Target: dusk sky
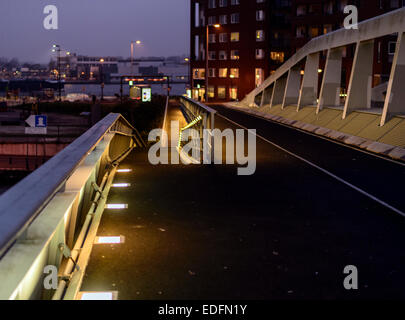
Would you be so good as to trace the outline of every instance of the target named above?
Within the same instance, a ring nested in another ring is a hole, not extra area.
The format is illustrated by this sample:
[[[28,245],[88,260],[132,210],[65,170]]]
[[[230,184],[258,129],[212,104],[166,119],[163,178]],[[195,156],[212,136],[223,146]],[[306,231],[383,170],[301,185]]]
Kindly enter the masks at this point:
[[[189,0],[0,0],[0,57],[16,57],[22,62],[49,62],[52,44],[57,43],[64,49],[80,54],[103,56],[130,56],[130,40],[141,40],[144,45],[136,47],[135,56],[166,56],[188,54],[189,50]],[[59,30],[46,30],[43,26],[43,21],[46,16],[43,12],[46,5],[56,5],[59,13]]]

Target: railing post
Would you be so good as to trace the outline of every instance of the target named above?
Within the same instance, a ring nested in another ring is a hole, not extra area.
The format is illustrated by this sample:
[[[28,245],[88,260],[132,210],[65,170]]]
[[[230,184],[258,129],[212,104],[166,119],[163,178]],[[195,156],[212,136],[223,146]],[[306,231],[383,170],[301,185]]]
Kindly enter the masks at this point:
[[[274,83],[266,87],[263,91],[263,95],[262,100],[261,107],[263,107],[270,104],[271,102],[274,87]]]
[[[369,40],[371,41],[358,42],[356,46],[356,50],[352,68],[346,101],[342,118],[345,119],[348,114],[353,110],[358,109],[371,108],[371,91],[373,70],[374,48],[374,40]]]
[[[301,87],[300,94],[298,102],[297,111],[298,111],[303,107],[309,105],[313,105],[311,106],[317,105],[318,81],[319,73],[318,74],[319,66],[319,52],[315,53],[307,56],[306,61],[304,75]]]
[[[393,61],[392,66],[386,97],[380,124],[382,126],[389,120],[389,116],[399,114],[405,112],[405,91],[404,87],[405,81],[405,33],[401,31],[398,35],[395,54]]]
[[[284,108],[289,105],[297,105],[298,103],[300,87],[301,82],[300,67],[299,65],[296,65],[289,70],[287,80],[282,106],[282,108]]]
[[[275,105],[282,104],[283,102],[286,85],[286,77],[283,76],[276,80],[274,84],[274,87],[271,100],[270,107],[274,107]]]
[[[326,106],[339,106],[341,81],[342,65],[342,46],[337,48],[332,48],[328,50],[327,58],[324,73],[322,84],[320,92],[319,100],[316,113],[318,113]]]

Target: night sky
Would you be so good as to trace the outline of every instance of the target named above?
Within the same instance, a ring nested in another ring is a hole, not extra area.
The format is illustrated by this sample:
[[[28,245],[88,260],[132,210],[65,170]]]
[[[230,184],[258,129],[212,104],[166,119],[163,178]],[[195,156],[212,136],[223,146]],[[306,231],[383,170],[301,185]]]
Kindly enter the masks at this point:
[[[130,57],[130,40],[141,40],[144,44],[136,49],[135,56],[166,56],[188,54],[189,50],[189,0],[0,0],[0,57],[16,57],[22,62],[49,62],[52,44],[57,43],[64,49],[77,53],[86,55]],[[45,5],[56,5],[59,12],[59,30],[46,30],[43,26],[43,21],[46,16],[43,12]]]

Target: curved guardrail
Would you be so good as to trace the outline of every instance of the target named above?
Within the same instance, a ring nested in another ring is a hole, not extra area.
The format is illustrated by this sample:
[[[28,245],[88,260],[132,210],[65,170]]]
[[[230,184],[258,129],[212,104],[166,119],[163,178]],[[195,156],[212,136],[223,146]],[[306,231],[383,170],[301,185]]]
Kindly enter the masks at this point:
[[[405,114],[405,108],[403,102],[405,95],[402,87],[405,76],[405,8],[399,9],[359,23],[357,29],[347,29],[343,28],[312,39],[299,50],[258,87],[248,94],[238,105],[242,107],[257,107],[281,105],[283,109],[286,105],[297,105],[297,112],[301,107],[315,105],[317,114],[324,107],[339,106],[340,85],[343,50],[345,46],[356,44],[356,49],[350,80],[347,90],[347,96],[342,114],[343,120],[353,110],[370,108],[371,82],[373,71],[374,42],[382,37],[397,34],[397,40],[396,48],[385,100],[384,107],[381,112],[381,118],[380,125],[383,126],[392,115]],[[326,64],[318,100],[318,80],[319,56],[322,51],[327,51]],[[301,82],[301,64],[305,61],[304,75]]]
[[[93,218],[97,212],[100,216],[117,164],[136,146],[143,146],[143,142],[137,131],[119,114],[109,114],[63,150],[0,197],[0,284],[0,299],[50,299],[54,293],[43,289],[44,267],[50,265],[59,268],[65,255],[63,248],[72,248],[76,245],[80,244],[69,258],[77,257],[85,244],[83,225],[89,227],[91,221],[85,221],[87,217]],[[72,275],[62,275],[68,284]]]

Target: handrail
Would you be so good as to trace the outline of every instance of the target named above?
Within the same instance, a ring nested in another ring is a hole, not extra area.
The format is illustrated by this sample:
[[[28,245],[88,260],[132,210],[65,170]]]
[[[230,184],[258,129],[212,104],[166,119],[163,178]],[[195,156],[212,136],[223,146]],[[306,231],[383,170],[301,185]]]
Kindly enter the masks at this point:
[[[239,104],[250,104],[254,101],[254,97],[261,92],[267,87],[286,74],[292,67],[311,54],[334,48],[342,47],[351,44],[378,38],[388,35],[405,31],[405,8],[401,8],[364,21],[358,24],[358,29],[347,29],[343,28],[312,39],[300,49],[259,86],[249,93]]]
[[[59,153],[12,188],[0,196],[0,258],[23,233],[41,211],[55,195],[59,191],[64,188],[64,184],[74,171],[82,162],[91,151],[95,149],[104,136],[117,127],[123,127],[128,133],[135,129],[119,114],[115,114],[111,113],[99,122]]]

